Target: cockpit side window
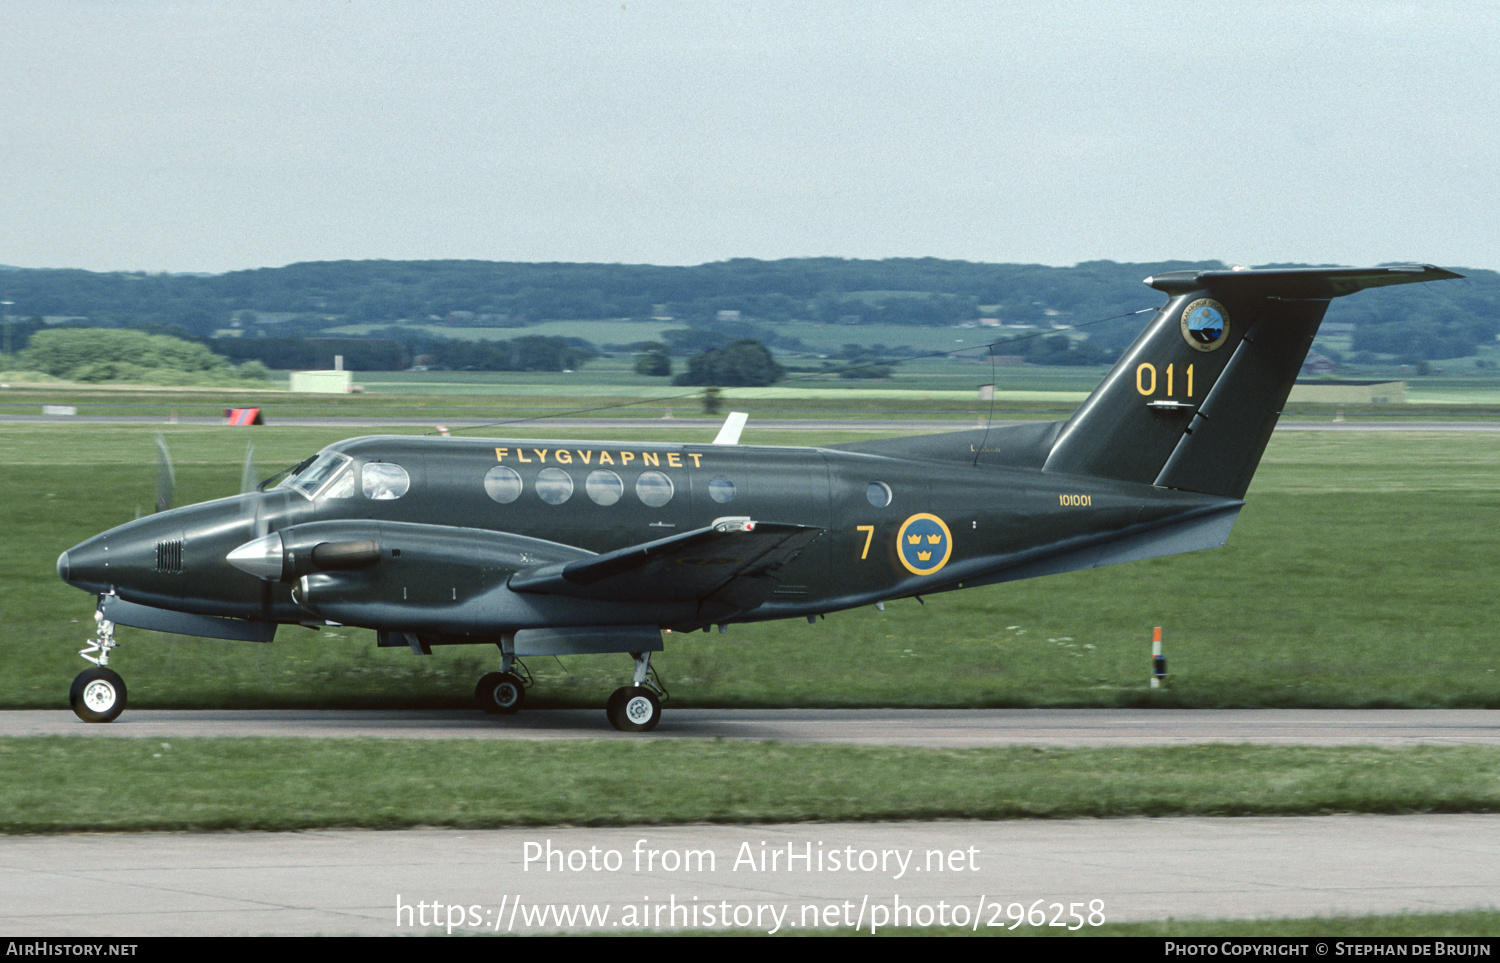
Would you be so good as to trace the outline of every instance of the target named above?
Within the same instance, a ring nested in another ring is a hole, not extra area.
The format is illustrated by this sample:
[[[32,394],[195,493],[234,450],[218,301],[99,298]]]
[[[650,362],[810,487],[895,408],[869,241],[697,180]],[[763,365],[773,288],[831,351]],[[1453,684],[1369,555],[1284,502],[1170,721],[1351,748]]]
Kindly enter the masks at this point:
[[[405,469],[396,464],[381,462],[372,462],[364,465],[361,474],[361,484],[364,497],[373,500],[394,500],[406,494],[410,487],[410,478]]]
[[[283,480],[276,488],[296,490],[306,497],[312,498],[328,485],[327,494],[333,497],[347,497],[353,493],[351,484],[353,475],[344,471],[351,461],[347,456],[333,452],[324,452],[302,471]],[[341,472],[345,483],[328,486]],[[342,494],[336,494],[335,489],[346,489]]]
[[[325,487],[319,495],[320,498],[329,499],[337,499],[352,498],[356,492],[356,474],[352,469],[339,473],[335,479]]]

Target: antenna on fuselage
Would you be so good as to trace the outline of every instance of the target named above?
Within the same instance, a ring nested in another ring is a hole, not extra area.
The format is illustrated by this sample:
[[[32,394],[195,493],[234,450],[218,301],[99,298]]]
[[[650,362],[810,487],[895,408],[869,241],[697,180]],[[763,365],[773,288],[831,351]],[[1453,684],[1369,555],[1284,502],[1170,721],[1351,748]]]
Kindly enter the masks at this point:
[[[712,444],[717,445],[737,445],[748,420],[748,413],[742,412],[730,412]]]

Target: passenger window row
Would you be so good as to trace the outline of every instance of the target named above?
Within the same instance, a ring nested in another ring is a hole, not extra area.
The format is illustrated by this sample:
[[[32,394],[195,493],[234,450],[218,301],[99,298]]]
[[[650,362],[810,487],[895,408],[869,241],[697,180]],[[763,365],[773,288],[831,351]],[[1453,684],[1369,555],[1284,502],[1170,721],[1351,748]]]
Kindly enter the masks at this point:
[[[561,468],[547,467],[538,472],[533,483],[536,494],[547,505],[562,505],[575,494],[574,478]],[[485,491],[492,500],[500,504],[509,504],[518,500],[526,487],[519,473],[508,466],[496,466],[488,471],[484,479]],[[639,474],[634,486],[636,496],[643,505],[655,508],[666,506],[675,496],[675,486],[670,477],[663,472],[651,470]],[[589,473],[584,482],[584,490],[591,500],[601,506],[615,505],[625,494],[625,483],[617,473],[606,469],[598,469]],[[736,495],[735,483],[725,476],[716,476],[708,483],[710,498],[721,504],[730,502]]]

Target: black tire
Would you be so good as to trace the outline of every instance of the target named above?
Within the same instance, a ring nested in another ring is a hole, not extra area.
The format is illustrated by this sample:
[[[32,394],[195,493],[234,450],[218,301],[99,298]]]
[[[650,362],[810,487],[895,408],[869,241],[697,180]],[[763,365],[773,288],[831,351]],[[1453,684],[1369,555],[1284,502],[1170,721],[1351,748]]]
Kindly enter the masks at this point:
[[[121,714],[126,706],[127,692],[122,678],[111,669],[97,667],[81,672],[73,681],[70,692],[70,703],[75,713],[81,720],[91,723],[110,723]]]
[[[623,687],[614,691],[610,696],[606,705],[606,714],[612,726],[615,725],[615,720],[620,713],[620,704],[626,696],[632,691],[632,687]]]
[[[512,673],[493,672],[483,677],[476,686],[476,699],[481,709],[488,714],[502,715],[515,713],[523,704],[525,696],[525,688],[520,678]]]
[[[659,722],[662,714],[660,704],[654,693],[649,688],[632,686],[619,688],[611,696],[607,706],[607,715],[612,726],[618,730],[626,732],[646,732],[654,729]]]

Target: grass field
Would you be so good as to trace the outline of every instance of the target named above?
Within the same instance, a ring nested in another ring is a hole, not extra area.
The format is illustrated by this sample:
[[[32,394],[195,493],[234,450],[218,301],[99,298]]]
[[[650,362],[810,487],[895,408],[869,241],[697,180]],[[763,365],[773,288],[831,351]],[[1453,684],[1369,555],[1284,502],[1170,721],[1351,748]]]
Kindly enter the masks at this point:
[[[672,638],[657,664],[677,706],[933,705],[938,706],[1500,706],[1500,662],[1493,649],[1500,496],[1495,483],[1500,437],[1492,434],[1280,434],[1274,440],[1226,549],[953,594],[832,615],[824,622],[735,626],[731,633]],[[108,740],[0,739],[0,832],[495,825],[919,818],[1010,818],[1233,813],[1495,811],[1500,800],[1500,754],[1481,747],[1322,750],[1216,746],[1131,750],[901,750],[649,741],[530,746],[438,740]],[[64,707],[93,604],[54,575],[56,553],[149,507],[155,478],[154,426],[0,425],[12,496],[0,504],[0,610],[10,631],[0,640],[0,707]],[[374,647],[372,632],[284,628],[274,645],[189,639],[125,629],[113,664],[127,677],[133,706],[468,706],[476,676],[495,667],[488,648],[440,649],[428,659]],[[279,426],[252,431],[167,425],[183,503],[236,491],[246,437],[266,475],[349,432]],[[1322,920],[1174,922],[1109,927],[1108,935],[1494,935],[1498,916],[1493,912]],[[623,656],[534,661],[536,704],[598,706],[626,674]],[[1165,690],[1147,688],[1150,626],[1165,625],[1171,676]],[[752,431],[747,443],[832,443],[870,434]],[[555,424],[514,436],[567,434]]]
[[[1264,816],[1372,813],[1494,812],[1500,809],[1500,748],[1468,746],[1340,749],[1222,745],[1110,749],[1013,748],[946,750],[733,742],[571,740],[547,744],[485,740],[293,739],[116,739],[37,737],[0,740],[0,833],[256,830],[291,831],[331,828],[391,829],[430,826],[476,829],[544,825],[600,826],[1163,816]]]
[[[1494,483],[1500,435],[1284,433],[1275,437],[1236,530],[1223,550],[960,592],[831,615],[826,621],[734,626],[728,635],[673,636],[656,663],[676,706],[1500,706],[1500,662],[1493,649],[1493,573],[1500,569],[1500,495]],[[155,478],[154,427],[8,425],[2,430],[12,497],[0,505],[0,612],[10,630],[0,642],[0,706],[61,708],[89,625],[93,602],[54,575],[57,553],[150,507]],[[475,680],[496,662],[490,647],[439,648],[431,658],[375,646],[367,630],[288,628],[270,645],[192,639],[124,629],[114,663],[128,680],[133,706],[467,706]],[[341,429],[274,428],[257,430],[169,427],[182,504],[236,491],[245,437],[253,437],[264,475],[345,434]],[[531,662],[539,684],[528,695],[537,705],[600,705],[629,666],[623,657],[570,657]],[[1162,691],[1146,687],[1150,635],[1154,625],[1164,626],[1171,678]],[[749,443],[803,443],[807,433],[750,432]],[[832,442],[858,436],[842,433],[817,439]]]
[[[284,373],[256,386],[160,389],[123,385],[13,384],[0,388],[0,415],[39,415],[43,405],[70,405],[87,415],[142,416],[155,418],[220,416],[227,407],[262,406],[271,425],[286,417],[392,416],[430,418],[434,423],[464,418],[503,421],[522,418],[594,416],[661,418],[701,416],[702,389],[671,385],[668,379],[637,375],[629,357],[600,357],[574,372],[480,372],[448,371],[359,372],[354,376],[364,391],[345,395],[291,395]],[[769,388],[722,388],[724,404],[749,412],[753,419],[844,418],[979,420],[1058,419],[1068,416],[1106,374],[1106,367],[993,366],[987,357],[968,355],[910,361],[897,367],[889,380],[845,379],[819,369],[840,362],[789,358],[789,378]],[[1407,420],[1493,420],[1500,416],[1500,369],[1461,367],[1427,376],[1373,369],[1357,376],[1404,380],[1409,404],[1375,406],[1289,403],[1286,414],[1294,418],[1330,419],[1339,410],[1350,419]],[[979,402],[978,387],[994,383],[995,402]]]

